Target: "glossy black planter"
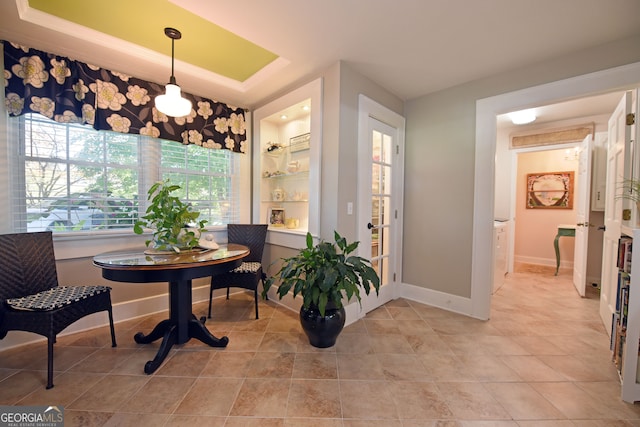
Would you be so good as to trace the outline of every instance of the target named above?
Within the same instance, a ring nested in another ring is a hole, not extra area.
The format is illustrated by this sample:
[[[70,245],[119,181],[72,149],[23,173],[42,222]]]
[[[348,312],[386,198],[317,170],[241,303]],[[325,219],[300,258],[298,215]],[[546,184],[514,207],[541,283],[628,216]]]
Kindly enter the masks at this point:
[[[335,309],[327,307],[325,311],[325,317],[321,316],[319,310],[315,307],[305,308],[303,305],[300,310],[300,320],[302,327],[308,338],[311,345],[318,348],[326,348],[335,345],[336,340],[343,328],[345,323],[346,317],[344,308]]]

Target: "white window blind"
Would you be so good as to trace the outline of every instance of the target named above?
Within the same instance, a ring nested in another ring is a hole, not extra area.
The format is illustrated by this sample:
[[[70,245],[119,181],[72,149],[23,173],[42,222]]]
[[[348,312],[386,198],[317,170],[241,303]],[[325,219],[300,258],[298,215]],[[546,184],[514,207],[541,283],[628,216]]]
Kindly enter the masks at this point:
[[[161,179],[169,179],[174,183],[181,183],[181,188],[177,194],[183,201],[190,202],[200,213],[200,218],[207,220],[207,225],[225,225],[229,223],[237,223],[239,219],[239,192],[235,177],[239,176],[238,154],[227,150],[218,150],[206,149],[193,145],[184,145],[169,142],[162,144],[161,152]]]

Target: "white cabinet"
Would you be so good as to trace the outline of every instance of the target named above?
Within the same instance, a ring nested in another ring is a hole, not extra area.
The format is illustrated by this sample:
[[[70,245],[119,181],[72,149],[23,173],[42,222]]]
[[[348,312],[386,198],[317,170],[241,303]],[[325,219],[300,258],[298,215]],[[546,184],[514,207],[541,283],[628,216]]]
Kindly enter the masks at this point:
[[[595,134],[592,161],[593,161],[591,191],[591,211],[605,211],[606,180],[607,150],[607,132],[599,132]]]
[[[253,117],[254,129],[254,198],[253,223],[269,223],[267,242],[290,247],[304,247],[304,237],[308,231],[317,237],[319,230],[320,172],[321,116],[321,80],[316,80],[266,105],[255,110]]]

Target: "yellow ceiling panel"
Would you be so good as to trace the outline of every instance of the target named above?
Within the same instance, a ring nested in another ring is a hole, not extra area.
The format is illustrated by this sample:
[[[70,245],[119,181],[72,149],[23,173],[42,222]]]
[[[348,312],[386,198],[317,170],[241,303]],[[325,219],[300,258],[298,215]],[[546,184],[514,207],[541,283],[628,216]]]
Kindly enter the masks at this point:
[[[29,6],[43,12],[169,56],[171,55],[171,41],[164,33],[164,27],[174,27],[182,33],[182,38],[175,41],[175,58],[242,83],[277,58],[275,54],[165,0],[112,0],[104,1],[68,0],[29,0]],[[176,68],[176,77],[180,70]]]

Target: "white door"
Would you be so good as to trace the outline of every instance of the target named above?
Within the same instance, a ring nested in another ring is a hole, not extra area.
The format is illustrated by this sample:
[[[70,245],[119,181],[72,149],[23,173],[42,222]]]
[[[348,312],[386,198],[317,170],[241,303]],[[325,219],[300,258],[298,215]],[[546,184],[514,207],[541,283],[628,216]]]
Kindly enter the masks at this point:
[[[608,122],[607,170],[606,177],[606,192],[604,222],[605,229],[603,241],[602,274],[600,301],[600,316],[608,333],[611,334],[612,316],[615,311],[617,286],[617,254],[618,240],[621,234],[622,216],[623,203],[621,198],[622,190],[620,183],[625,173],[625,150],[629,145],[629,134],[625,128],[626,117],[631,109],[631,93],[627,92],[623,97]]]
[[[579,295],[584,297],[586,288],[587,251],[588,247],[589,223],[591,171],[592,147],[592,136],[588,135],[583,141],[580,147],[576,197],[576,222],[574,256],[573,283]]]
[[[362,307],[361,316],[397,297],[397,284],[400,280],[399,262],[401,249],[401,215],[403,179],[404,118],[361,95],[360,102],[358,161],[358,225],[359,255],[370,260],[380,277],[381,285],[379,296],[373,292],[368,296],[362,295]]]

